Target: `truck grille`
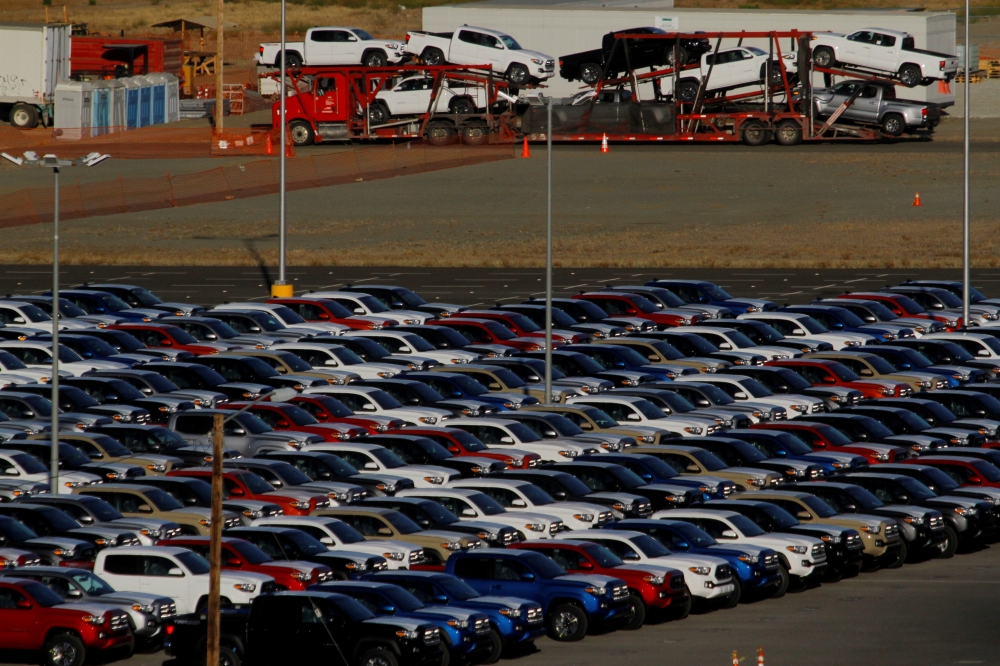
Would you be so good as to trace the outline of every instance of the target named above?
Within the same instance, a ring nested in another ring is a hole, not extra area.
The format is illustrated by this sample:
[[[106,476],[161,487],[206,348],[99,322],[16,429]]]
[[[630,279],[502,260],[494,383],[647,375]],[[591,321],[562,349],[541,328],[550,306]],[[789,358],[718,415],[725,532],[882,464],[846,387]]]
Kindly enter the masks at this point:
[[[854,534],[848,535],[845,539],[845,546],[847,550],[858,550],[862,549],[863,545],[862,540],[860,534]]]
[[[388,569],[388,565],[387,561],[370,561],[370,567],[372,571],[379,571]]]
[[[440,635],[440,630],[436,628],[434,629],[424,631],[423,640],[426,645],[436,645],[441,642]]]
[[[520,541],[520,538],[517,532],[512,530],[504,533],[502,535],[501,541],[505,546]]]
[[[907,387],[900,390],[900,397],[908,397],[912,396],[913,391],[912,388]]]
[[[224,520],[224,529],[229,529],[238,527],[242,526],[242,520],[238,518],[232,518]]]
[[[543,611],[541,607],[530,607],[525,614],[527,624],[540,624],[543,620]]]
[[[813,563],[821,562],[825,562],[827,558],[825,547],[823,544],[817,544],[812,546],[811,555]]]
[[[669,589],[676,591],[680,591],[685,589],[685,582],[683,574],[676,574],[671,577],[669,583]]]
[[[169,528],[164,531],[164,538],[168,539],[175,538],[181,536],[182,532],[180,526],[175,528]]]
[[[775,553],[776,554],[766,555],[763,560],[763,565],[766,571],[776,571],[779,566],[779,556]]]
[[[425,555],[423,549],[412,550],[409,556],[409,560],[410,564],[415,564],[423,562],[425,558]]]
[[[177,614],[176,607],[176,603],[165,603],[159,605],[157,615],[161,618],[173,617]]]
[[[541,460],[536,458],[537,459],[533,459],[529,460],[529,465],[528,463],[529,468],[533,468],[538,466],[541,462]]]
[[[730,567],[727,563],[722,565],[719,565],[716,569],[716,580],[719,582],[729,581],[732,577],[732,572]]]
[[[942,516],[932,516],[929,520],[929,527],[932,531],[937,530],[943,529],[945,527],[944,520]]]
[[[126,631],[128,630],[128,616],[124,613],[116,613],[111,616],[110,623],[110,629],[112,633],[116,633]]]
[[[273,581],[267,581],[262,584],[260,594],[271,594],[280,591],[278,585]]]
[[[648,515],[652,513],[652,506],[650,502],[643,503],[637,504],[636,509],[636,513],[641,516]]]
[[[331,580],[333,576],[333,572],[332,571],[328,572],[322,572],[317,575],[317,581],[321,583]]]
[[[565,527],[563,521],[554,521],[550,523],[549,530],[550,536],[553,536],[559,532],[564,530]]]
[[[554,60],[546,60],[545,63],[544,68],[545,66],[545,71],[549,72],[553,72],[554,70],[554,64],[555,66]]]
[[[349,503],[356,503],[364,500],[367,494],[367,493],[363,491],[361,492],[352,493]]]
[[[488,618],[484,618],[477,620],[474,624],[473,629],[474,633],[478,634],[482,634],[487,633],[490,629],[489,621]]]
[[[602,512],[598,515],[597,522],[598,525],[602,525],[609,522],[613,519],[613,514],[609,511],[607,512]]]
[[[886,527],[886,535],[888,538],[897,537],[899,536],[899,528],[898,524],[893,524]]]
[[[141,546],[141,541],[137,538],[139,537],[132,536],[128,537],[123,537],[120,542],[118,546]]]
[[[147,424],[150,420],[150,416],[147,412],[147,414],[141,414],[136,417],[136,422],[139,424]]]
[[[626,585],[620,585],[612,588],[612,596],[614,600],[622,600],[628,597],[628,589]]]

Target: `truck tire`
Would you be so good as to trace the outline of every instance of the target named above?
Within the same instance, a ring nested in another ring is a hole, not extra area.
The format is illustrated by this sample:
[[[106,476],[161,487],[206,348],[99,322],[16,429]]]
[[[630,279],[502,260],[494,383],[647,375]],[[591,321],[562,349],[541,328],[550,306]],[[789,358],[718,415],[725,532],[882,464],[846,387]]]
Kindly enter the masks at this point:
[[[621,628],[625,630],[635,630],[639,629],[643,626],[647,613],[646,607],[644,601],[638,594],[631,592],[629,596],[629,602],[632,606],[632,610],[629,621]]]
[[[383,51],[376,49],[364,53],[362,57],[362,65],[369,67],[385,67],[388,63],[387,55]]]
[[[742,586],[738,579],[734,575],[733,579],[734,590],[723,599],[721,608],[728,609],[736,607],[740,600],[742,593]]]
[[[685,80],[678,82],[675,92],[675,96],[678,101],[687,102],[694,102],[697,96],[699,86],[698,82],[691,80]]]
[[[743,143],[748,146],[760,146],[768,143],[770,139],[770,132],[762,122],[757,120],[750,120],[742,124],[741,130]]]
[[[465,115],[475,113],[476,109],[473,103],[469,98],[463,97],[456,97],[450,102],[449,107],[451,112],[457,114],[461,114]]]
[[[424,64],[433,66],[446,64],[446,61],[443,52],[439,49],[435,47],[427,47],[422,53],[421,58]]]
[[[681,620],[686,618],[689,616],[693,606],[693,599],[688,589],[688,596],[684,602],[675,609],[670,612],[669,616],[671,620]]]
[[[586,84],[591,85],[596,84],[601,78],[603,71],[599,65],[595,63],[584,63],[579,68],[579,73],[581,81]]]
[[[436,122],[428,124],[426,131],[427,142],[434,146],[443,146],[452,144],[457,140],[458,134],[457,130],[454,125],[442,122]]]
[[[398,666],[398,660],[394,654],[385,648],[374,648],[365,651],[358,660],[358,666]]]
[[[219,645],[219,655],[218,666],[242,666],[242,660],[234,648],[230,645]]]
[[[775,134],[775,140],[779,145],[788,146],[794,146],[800,144],[802,141],[803,134],[801,125],[793,120],[787,119],[777,123]]]
[[[883,568],[890,569],[894,569],[901,568],[905,562],[908,556],[908,548],[905,541],[901,541],[899,549],[898,549],[894,558],[889,558]]]
[[[50,637],[43,645],[42,666],[82,666],[86,656],[85,646],[80,638],[70,633],[59,633]]]
[[[688,63],[690,55],[686,48],[682,46],[678,46],[677,50],[679,65],[677,66],[682,66]],[[674,58],[675,49],[673,45],[671,45],[665,49],[665,60],[667,65],[671,67],[675,67]]]
[[[903,134],[906,126],[904,118],[900,114],[894,113],[888,113],[883,118],[881,123],[882,129],[885,133],[893,137],[897,137]]]
[[[489,138],[489,130],[485,123],[481,121],[472,121],[462,129],[462,140],[466,145],[475,146],[482,145],[488,142]]]
[[[788,571],[783,564],[779,563],[779,572],[781,580],[778,586],[771,595],[770,598],[780,598],[784,596],[789,588],[790,580],[790,576]]]
[[[779,63],[775,61],[772,61],[770,84],[772,86],[781,85],[783,82]],[[763,83],[767,74],[767,64],[766,62],[761,65],[760,78]]]
[[[369,107],[369,121],[370,125],[381,125],[387,123],[391,115],[387,106],[382,101],[375,101]]]
[[[480,662],[482,664],[494,664],[500,660],[503,649],[503,641],[501,636],[497,630],[491,627],[489,631],[489,635],[493,643],[490,654],[484,661]]]
[[[904,64],[900,69],[898,74],[900,81],[904,86],[912,88],[920,84],[922,77],[921,69],[916,65],[912,64]]]
[[[32,129],[38,126],[39,117],[37,109],[34,106],[22,103],[17,103],[11,109],[9,113],[9,121],[12,127],[19,129]]]
[[[573,642],[581,640],[585,637],[588,627],[588,619],[586,613],[580,608],[572,604],[564,604],[554,608],[546,619],[547,631],[550,638],[562,642]]]
[[[817,47],[813,53],[813,61],[816,66],[827,68],[834,67],[837,63],[833,50],[828,47]]]
[[[298,69],[302,67],[304,63],[302,56],[296,52],[286,52],[285,57],[285,62],[286,68]],[[275,67],[281,68],[281,55],[280,52],[276,58]]]
[[[954,529],[946,525],[944,529],[947,536],[946,541],[941,544],[941,552],[935,557],[939,559],[948,559],[954,556],[957,550],[958,544],[958,536]]]
[[[289,129],[294,146],[305,146],[312,145],[314,141],[314,133],[312,127],[308,122],[301,120],[297,120],[289,123]]]
[[[523,85],[528,83],[530,78],[530,74],[527,68],[523,64],[517,63],[512,63],[509,67],[505,75],[509,83],[516,85]]]

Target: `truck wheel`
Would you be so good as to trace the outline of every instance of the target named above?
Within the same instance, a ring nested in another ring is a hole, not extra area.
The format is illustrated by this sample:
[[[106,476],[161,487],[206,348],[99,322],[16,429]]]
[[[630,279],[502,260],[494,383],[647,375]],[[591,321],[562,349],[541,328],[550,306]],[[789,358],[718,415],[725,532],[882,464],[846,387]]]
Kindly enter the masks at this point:
[[[582,640],[586,634],[588,626],[588,619],[586,614],[580,607],[570,604],[564,604],[553,609],[549,615],[546,622],[549,637],[556,641],[571,642]]]
[[[676,66],[682,66],[688,63],[690,55],[686,48],[680,45],[677,50],[679,65]],[[674,58],[675,50],[672,44],[665,51],[665,60],[667,65],[671,67],[675,67]]]
[[[453,99],[450,105],[450,110],[452,113],[465,115],[475,113],[475,107],[470,99],[463,97],[459,97]]]
[[[580,80],[584,83],[590,85],[596,84],[600,79],[603,72],[602,68],[598,65],[594,63],[585,63],[579,67]]]
[[[631,606],[631,610],[629,616],[629,620],[623,628],[625,630],[635,630],[639,629],[643,626],[647,613],[645,604],[641,597],[634,593],[630,593],[629,602]]]
[[[285,62],[286,68],[296,69],[302,67],[304,63],[303,58],[296,52],[285,52]],[[276,58],[275,67],[281,68],[281,55],[280,52]]]
[[[693,599],[690,594],[690,590],[688,590],[688,596],[683,604],[679,605],[670,615],[670,620],[682,620],[689,616],[693,606]]]
[[[958,548],[958,536],[954,529],[949,526],[945,526],[946,540],[940,544],[941,551],[936,557],[940,559],[947,559],[953,557]]]
[[[508,69],[506,75],[507,80],[512,84],[517,85],[523,85],[528,83],[530,76],[528,69],[523,65],[519,63],[512,63]]]
[[[887,134],[894,137],[897,137],[903,134],[905,129],[905,120],[900,114],[890,113],[884,116],[882,120],[882,130]]]
[[[760,146],[769,142],[770,136],[770,132],[761,121],[751,120],[744,123],[741,128],[742,134],[742,139],[745,145],[752,146]]]
[[[43,648],[42,662],[43,666],[82,666],[86,655],[84,644],[77,636],[67,633],[61,633],[53,636],[46,641]]]
[[[364,652],[361,656],[358,662],[358,666],[398,666],[398,661],[394,654],[384,648],[374,648]]]
[[[462,140],[466,145],[475,146],[482,145],[488,142],[489,136],[489,131],[485,123],[479,122],[472,122],[462,129]]]
[[[390,112],[384,103],[376,101],[369,106],[369,125],[382,125],[389,121]]]
[[[793,120],[788,119],[779,122],[775,131],[775,140],[779,145],[788,146],[799,145],[802,141],[802,129],[800,125]]]
[[[384,67],[389,63],[386,54],[380,50],[372,50],[363,54],[362,63],[363,65],[369,67]]]
[[[921,70],[917,65],[911,64],[904,64],[899,71],[899,78],[901,83],[907,87],[914,87],[920,84],[922,77]]]
[[[885,563],[884,568],[889,569],[894,569],[902,567],[908,556],[908,549],[905,541],[901,541],[900,546],[895,555],[895,557],[891,558]]]
[[[289,128],[294,146],[307,146],[313,144],[314,140],[314,133],[312,127],[307,121],[297,120],[289,123]]]
[[[39,119],[37,109],[33,106],[22,103],[17,103],[11,109],[9,115],[9,119],[11,126],[20,129],[32,129],[37,127]]]
[[[786,593],[790,583],[790,575],[784,565],[779,563],[779,574],[781,578],[780,583],[770,597],[771,598],[782,598]]]
[[[733,582],[734,588],[732,592],[724,598],[721,608],[728,609],[736,607],[740,600],[742,592],[742,588],[741,584],[737,578],[733,577]]]
[[[819,47],[813,51],[813,61],[816,66],[827,68],[835,66],[837,64],[833,50],[828,47]]]
[[[780,68],[780,64],[776,61],[772,61],[770,83],[772,86],[781,85],[783,81]],[[761,65],[760,79],[763,83],[767,74],[767,64],[766,62]]]
[[[492,641],[492,646],[490,654],[485,660],[480,663],[484,664],[494,664],[500,660],[503,649],[503,643],[501,635],[496,630],[491,627],[489,633],[489,635]]]
[[[679,82],[675,91],[675,96],[679,101],[686,102],[694,102],[697,96],[699,85],[697,82],[689,80]]]
[[[219,655],[218,666],[242,666],[242,660],[232,646],[226,645],[220,645],[219,650]]]
[[[433,66],[446,64],[446,61],[443,52],[439,49],[435,47],[427,47],[424,51],[421,57],[424,63],[424,64]]]
[[[442,146],[449,145],[455,142],[458,134],[456,128],[452,125],[438,122],[438,123],[429,124],[426,131],[426,136],[429,143],[434,146]]]

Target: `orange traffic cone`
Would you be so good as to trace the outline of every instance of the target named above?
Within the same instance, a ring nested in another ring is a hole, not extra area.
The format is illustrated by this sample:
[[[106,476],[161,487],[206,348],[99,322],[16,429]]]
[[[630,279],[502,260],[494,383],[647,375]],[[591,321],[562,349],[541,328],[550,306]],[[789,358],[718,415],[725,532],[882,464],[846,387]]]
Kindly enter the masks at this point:
[[[915,198],[913,203],[912,206],[918,207],[922,206],[920,196],[918,191],[915,195]]]
[[[273,154],[272,140],[270,134],[267,135],[266,144],[266,154],[269,155]]]
[[[608,140],[606,134],[603,134],[602,139],[601,149],[601,153],[607,153],[609,152],[608,145]]]
[[[527,136],[524,137],[521,158],[530,158],[530,153],[528,141]]]
[[[737,651],[734,650],[732,653],[732,666],[739,666],[739,660],[738,656]]]
[[[758,650],[758,658],[757,660],[758,666],[764,666],[764,653],[763,648],[761,645]]]

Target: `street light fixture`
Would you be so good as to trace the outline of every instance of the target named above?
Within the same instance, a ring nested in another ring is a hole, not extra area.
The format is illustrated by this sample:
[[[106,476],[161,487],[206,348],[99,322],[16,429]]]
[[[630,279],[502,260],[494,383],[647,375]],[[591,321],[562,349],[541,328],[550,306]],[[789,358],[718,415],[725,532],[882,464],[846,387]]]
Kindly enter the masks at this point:
[[[280,101],[280,124],[279,190],[279,274],[278,279],[271,287],[271,296],[277,298],[284,298],[293,296],[292,286],[287,283],[286,276],[286,134],[287,130],[286,113],[286,0],[281,0],[280,71],[279,91]]]
[[[59,480],[59,402],[58,398],[59,384],[59,225],[59,175],[62,168],[75,166],[77,161],[62,159],[53,154],[47,154],[41,157],[32,151],[27,151],[20,158],[4,153],[0,154],[5,159],[19,166],[51,168],[54,176],[53,244],[52,295],[53,295],[52,324],[51,431],[50,470],[49,478],[50,492],[57,493]],[[110,157],[110,155],[93,152],[77,160],[82,164],[89,167],[97,165]]]

